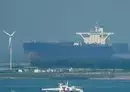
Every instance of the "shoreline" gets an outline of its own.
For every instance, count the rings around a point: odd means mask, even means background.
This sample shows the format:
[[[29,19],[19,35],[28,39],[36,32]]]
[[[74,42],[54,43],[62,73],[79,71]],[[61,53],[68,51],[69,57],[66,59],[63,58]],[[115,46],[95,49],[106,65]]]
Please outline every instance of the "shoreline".
[[[130,80],[130,73],[116,73],[108,75],[99,74],[95,73],[96,74],[90,73],[91,74],[85,73],[20,73],[17,72],[13,73],[0,73],[0,79],[59,79],[57,80],[61,79],[74,80],[76,79],[81,80]]]
[[[36,78],[32,77],[0,77],[0,81],[2,79],[9,79],[13,80],[18,79],[55,79],[60,80],[64,79],[71,80],[130,80],[130,78],[95,78],[81,79],[77,79],[79,78],[74,79],[62,78],[44,78],[34,77]]]
[[[119,77],[111,78],[90,78],[90,80],[130,80],[130,75],[129,78],[121,77],[117,78]]]

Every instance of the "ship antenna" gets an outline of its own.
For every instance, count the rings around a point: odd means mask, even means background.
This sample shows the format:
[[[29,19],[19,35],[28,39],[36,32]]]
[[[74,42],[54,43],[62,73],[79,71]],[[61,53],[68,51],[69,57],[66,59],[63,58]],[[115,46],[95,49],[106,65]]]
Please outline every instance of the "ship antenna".
[[[67,79],[66,84],[68,87],[68,81]]]
[[[98,30],[100,27],[98,22],[96,22],[95,29],[96,32],[98,32]]]
[[[8,33],[4,30],[3,32],[7,35],[9,36],[9,44],[8,45],[10,57],[9,56],[10,66],[10,70],[12,70],[12,40],[11,42],[13,35],[14,35],[16,31],[15,31],[11,34]]]

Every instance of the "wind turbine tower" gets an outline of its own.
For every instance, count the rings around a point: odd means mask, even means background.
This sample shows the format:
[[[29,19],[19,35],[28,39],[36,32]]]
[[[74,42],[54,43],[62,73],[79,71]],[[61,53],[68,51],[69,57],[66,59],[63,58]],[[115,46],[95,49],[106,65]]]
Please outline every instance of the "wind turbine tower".
[[[5,31],[3,31],[5,34],[9,36],[9,42],[8,46],[9,52],[9,56],[10,66],[10,70],[12,70],[12,40],[11,42],[13,35],[14,35],[16,31],[15,31],[11,34],[10,34]]]

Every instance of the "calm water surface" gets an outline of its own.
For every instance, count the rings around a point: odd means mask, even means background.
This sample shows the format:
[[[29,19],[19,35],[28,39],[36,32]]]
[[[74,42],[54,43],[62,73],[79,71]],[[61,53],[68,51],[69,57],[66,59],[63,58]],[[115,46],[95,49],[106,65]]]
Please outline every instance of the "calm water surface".
[[[41,89],[41,88],[48,87],[57,87],[58,85],[57,83],[61,82],[65,82],[67,80],[62,80],[46,79],[0,79],[0,92],[42,92]],[[69,80],[69,83],[72,85],[81,86],[84,90],[84,92],[130,92],[130,80]]]

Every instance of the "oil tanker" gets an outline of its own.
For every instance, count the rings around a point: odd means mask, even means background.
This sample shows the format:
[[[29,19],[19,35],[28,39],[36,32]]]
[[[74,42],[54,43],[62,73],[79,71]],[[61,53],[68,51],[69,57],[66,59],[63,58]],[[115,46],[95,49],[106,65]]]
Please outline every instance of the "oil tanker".
[[[76,35],[81,37],[83,40],[76,42],[66,41],[68,42],[62,42],[58,41],[52,42],[39,42],[35,41],[29,42],[25,42],[23,43],[24,53],[28,62],[29,60],[31,64],[35,66],[42,67],[56,68],[59,67],[98,67],[103,68],[108,67],[108,68],[113,66],[114,62],[116,66],[115,58],[113,58],[113,55],[117,53],[124,53],[128,52],[128,44],[126,43],[118,43],[108,44],[108,39],[115,33],[111,32],[104,32],[103,27],[101,27],[98,25],[96,25],[93,29],[88,32],[76,32]],[[120,61],[118,60],[117,60],[118,62]]]

